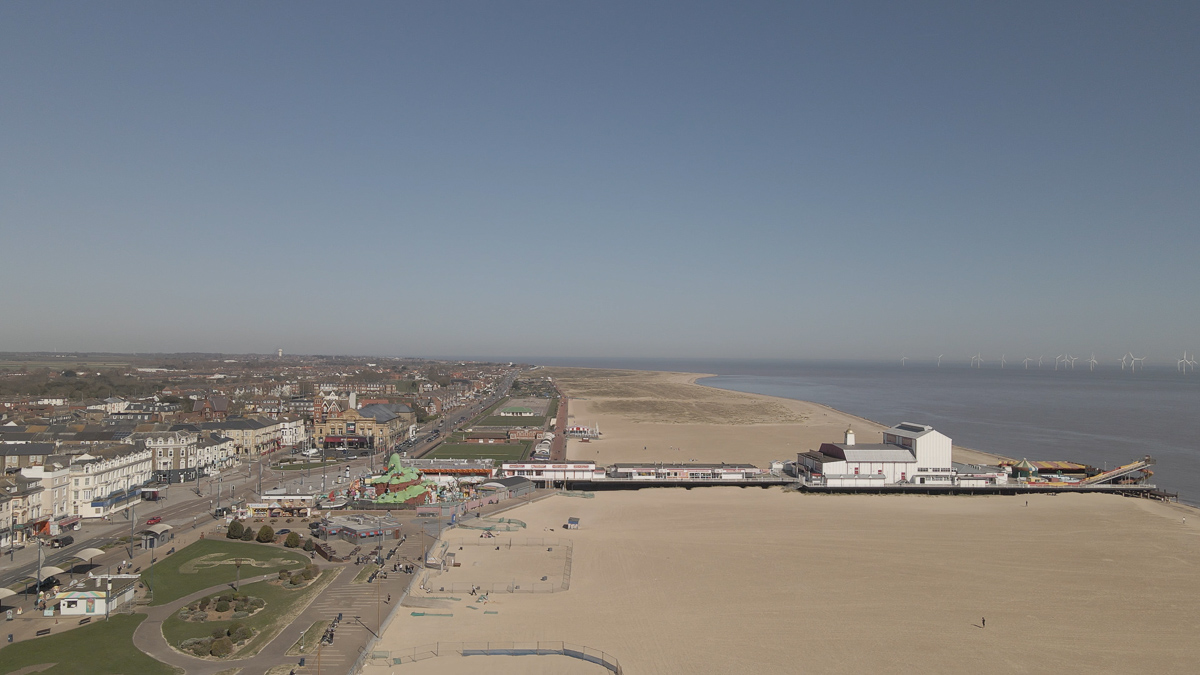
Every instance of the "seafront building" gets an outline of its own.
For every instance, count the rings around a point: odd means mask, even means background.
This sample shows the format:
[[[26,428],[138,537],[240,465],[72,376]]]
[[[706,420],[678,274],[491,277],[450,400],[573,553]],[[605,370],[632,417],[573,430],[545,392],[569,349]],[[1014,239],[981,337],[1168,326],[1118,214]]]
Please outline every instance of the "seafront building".
[[[820,477],[826,487],[873,487],[898,484],[917,484],[950,485],[955,474],[951,458],[951,439],[930,426],[905,422],[885,430],[881,444],[856,444],[854,430],[847,429],[843,443],[825,443],[817,450],[798,454],[797,463],[810,479]]]

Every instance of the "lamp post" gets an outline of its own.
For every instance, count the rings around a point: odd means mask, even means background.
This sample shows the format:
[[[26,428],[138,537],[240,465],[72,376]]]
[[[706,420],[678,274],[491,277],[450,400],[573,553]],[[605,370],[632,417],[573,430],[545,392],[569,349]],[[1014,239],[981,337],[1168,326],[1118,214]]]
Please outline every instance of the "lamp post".
[[[236,558],[235,560],[236,574],[234,590],[238,592],[240,585],[240,568],[242,564],[243,558]]]

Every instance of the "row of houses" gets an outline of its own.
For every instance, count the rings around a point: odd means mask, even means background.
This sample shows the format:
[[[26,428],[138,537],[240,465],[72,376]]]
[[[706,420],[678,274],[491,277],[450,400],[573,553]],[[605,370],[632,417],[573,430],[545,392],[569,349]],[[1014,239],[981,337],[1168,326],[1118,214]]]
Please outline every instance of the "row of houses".
[[[53,446],[36,444],[0,445],[7,464],[14,451],[38,462],[15,469],[7,469],[0,481],[0,546],[18,546],[38,535],[57,535],[60,531],[72,528],[83,518],[106,518],[124,509],[140,498],[140,487],[152,479],[152,452],[142,441],[98,445],[76,455],[34,455],[33,452],[53,452]]]

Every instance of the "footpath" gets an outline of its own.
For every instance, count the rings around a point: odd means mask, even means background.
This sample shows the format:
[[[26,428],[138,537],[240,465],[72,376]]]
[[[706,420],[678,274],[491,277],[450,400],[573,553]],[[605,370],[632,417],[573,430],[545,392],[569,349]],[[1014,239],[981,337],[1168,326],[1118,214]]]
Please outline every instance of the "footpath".
[[[160,630],[163,622],[183,606],[199,598],[229,588],[229,584],[214,586],[161,606],[140,605],[122,608],[122,612],[148,615],[134,634],[134,646],[157,660],[183,669],[186,675],[212,675],[233,668],[241,668],[239,675],[265,675],[272,671],[286,675],[293,668],[297,675],[347,673],[362,661],[363,653],[374,644],[397,610],[414,576],[392,571],[393,564],[412,564],[420,571],[424,555],[448,523],[435,518],[414,518],[412,512],[397,511],[405,541],[390,540],[384,541],[383,556],[395,548],[395,553],[386,560],[373,582],[354,581],[365,566],[352,563],[329,563],[318,557],[316,561],[322,572],[338,575],[289,624],[256,655],[243,659],[209,660],[178,652],[168,645]],[[224,527],[216,527],[210,519],[207,525],[192,527],[190,515],[172,529],[173,539],[155,551],[136,549],[131,559],[128,547],[116,546],[92,561],[96,572],[115,567],[124,560],[130,562],[129,572],[145,570],[173,547],[177,551],[202,538],[224,538]],[[50,629],[53,635],[79,626],[77,617],[48,617],[31,610],[33,600],[27,600],[24,613],[5,623],[5,633],[14,633],[14,642],[34,638],[39,630]],[[314,623],[332,621],[340,612],[342,616],[332,644],[323,644],[305,653],[287,654]],[[487,517],[554,494],[553,490],[540,490],[535,493],[482,507],[463,518]],[[348,556],[352,544],[338,540],[328,542],[340,556]],[[244,584],[273,576],[242,579]],[[4,599],[10,608],[18,597]],[[142,601],[144,590],[140,590],[137,601]],[[104,617],[94,617],[91,621],[102,621]]]

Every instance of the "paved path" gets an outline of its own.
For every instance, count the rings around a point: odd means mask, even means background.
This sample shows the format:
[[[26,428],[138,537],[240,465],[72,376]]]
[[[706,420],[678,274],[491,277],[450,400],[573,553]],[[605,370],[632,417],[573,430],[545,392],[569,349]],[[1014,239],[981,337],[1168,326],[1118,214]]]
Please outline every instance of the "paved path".
[[[208,660],[184,654],[171,648],[162,634],[162,623],[189,602],[229,589],[229,584],[214,586],[162,606],[138,608],[149,616],[134,633],[134,645],[157,660],[185,669],[187,675],[210,675],[234,667],[242,668],[240,675],[261,675],[276,666],[287,664],[296,666],[296,673],[316,673],[317,657],[315,653],[305,655],[305,668],[298,667],[299,657],[285,654],[314,622],[334,619],[339,612],[344,615],[333,644],[321,647],[321,673],[347,673],[382,623],[386,623],[388,614],[395,609],[411,577],[390,571],[392,563],[403,558],[420,559],[420,537],[416,537],[397,548],[397,554],[385,563],[384,569],[390,572],[387,580],[380,575],[373,583],[354,583],[354,579],[363,568],[352,564],[319,564],[323,573],[338,574],[293,621],[255,655],[244,659]],[[248,583],[275,578],[275,573],[242,581]],[[386,601],[390,593],[391,603]]]

